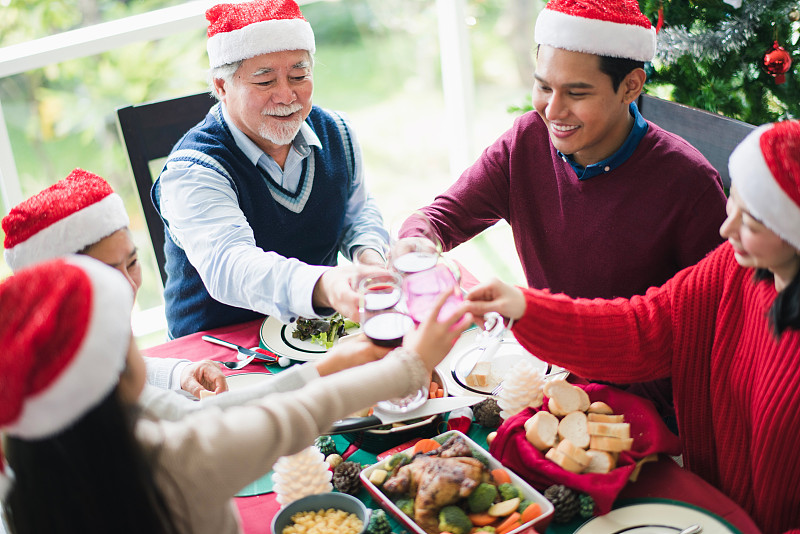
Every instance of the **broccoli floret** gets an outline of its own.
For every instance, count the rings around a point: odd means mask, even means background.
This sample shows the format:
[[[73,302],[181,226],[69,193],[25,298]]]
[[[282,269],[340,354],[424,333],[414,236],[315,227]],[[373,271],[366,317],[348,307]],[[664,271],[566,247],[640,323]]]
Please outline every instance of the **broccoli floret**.
[[[472,455],[472,457],[478,460],[484,464],[485,469],[490,469],[488,458],[481,452],[477,449],[470,447]]]
[[[529,505],[533,504],[533,501],[528,499],[523,499],[520,503],[520,504],[517,510],[521,514]]]
[[[395,505],[405,514],[409,517],[413,519],[414,517],[414,500],[407,498],[402,498],[395,502]]]
[[[386,465],[386,470],[391,471],[395,469],[398,469],[404,465],[408,464],[411,460],[409,456],[402,452],[398,452],[393,455],[388,461]]]
[[[468,534],[471,530],[473,526],[469,518],[463,510],[457,506],[451,505],[443,508],[439,513],[439,530],[449,532],[452,534]]]
[[[498,494],[497,488],[494,485],[486,483],[481,483],[468,497],[467,501],[471,512],[474,513],[480,513],[486,511],[491,506]]]
[[[514,498],[518,498],[522,499],[522,495],[520,490],[516,487],[510,483],[502,483],[498,488],[499,492],[501,496],[502,500],[506,501]]]
[[[483,526],[476,529],[474,532],[477,533],[483,532],[488,533],[495,534],[496,532],[496,528],[492,526],[488,525],[487,526]]]

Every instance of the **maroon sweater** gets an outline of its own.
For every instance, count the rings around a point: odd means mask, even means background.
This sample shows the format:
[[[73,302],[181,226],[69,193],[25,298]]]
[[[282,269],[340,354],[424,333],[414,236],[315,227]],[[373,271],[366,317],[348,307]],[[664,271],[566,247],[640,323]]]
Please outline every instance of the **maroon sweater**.
[[[601,300],[573,299],[536,290],[526,290],[527,312],[512,330],[523,346],[546,360],[567,367],[588,378],[625,383],[671,376],[686,467],[716,486],[746,510],[765,533],[800,532],[800,347],[800,331],[788,330],[776,341],[765,317],[777,294],[772,281],[753,282],[753,270],[739,267],[729,244],[725,243],[695,266],[685,269],[661,287],[630,299]]]
[[[512,227],[516,248],[529,286],[580,297],[628,297],[663,283],[679,270],[697,262],[722,241],[718,230],[725,217],[725,199],[719,175],[701,154],[684,140],[650,123],[648,131],[630,158],[617,169],[581,182],[568,163],[564,162],[550,142],[547,130],[537,113],[530,112],[517,119],[512,128],[486,149],[477,162],[464,172],[458,181],[423,210],[432,220],[446,251],[468,240],[501,219],[508,221]]]

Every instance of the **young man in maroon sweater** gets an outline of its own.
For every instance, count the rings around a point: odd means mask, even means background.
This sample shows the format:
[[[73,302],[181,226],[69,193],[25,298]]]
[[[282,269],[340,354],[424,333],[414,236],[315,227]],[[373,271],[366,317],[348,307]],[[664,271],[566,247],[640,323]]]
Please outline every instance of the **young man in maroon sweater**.
[[[719,174],[697,150],[680,138],[643,119],[635,104],[645,81],[644,62],[652,59],[655,51],[655,31],[634,0],[550,1],[539,15],[535,29],[538,52],[532,101],[535,111],[523,115],[445,192],[423,209],[446,251],[464,242],[503,218],[511,225],[516,248],[529,286],[564,293],[572,297],[602,298],[629,297],[661,284],[682,268],[695,264],[722,241],[718,229],[725,217],[725,198]],[[654,401],[664,416],[670,416],[671,390],[667,382],[635,389]],[[403,227],[404,236],[416,233],[412,218]]]

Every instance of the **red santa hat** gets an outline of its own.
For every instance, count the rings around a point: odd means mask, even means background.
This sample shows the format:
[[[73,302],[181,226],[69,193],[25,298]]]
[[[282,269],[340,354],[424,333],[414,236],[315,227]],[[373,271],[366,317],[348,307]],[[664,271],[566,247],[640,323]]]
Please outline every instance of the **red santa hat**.
[[[312,55],[315,51],[315,42],[313,30],[310,25],[304,18],[295,0],[254,0],[247,2],[216,5],[206,11],[206,17],[209,22],[207,48],[211,69],[224,65],[268,53],[287,50],[308,50]]]
[[[791,120],[764,125],[754,130],[738,145],[729,158],[729,172],[733,186],[735,186],[739,197],[753,216],[794,247],[800,250],[800,120]]]
[[[34,440],[55,435],[72,425],[110,393],[117,384],[125,367],[131,333],[129,321],[134,297],[131,287],[119,272],[87,256],[68,256],[33,266],[8,277],[0,286],[0,425],[0,430],[12,436]],[[11,484],[0,453],[0,498]]]
[[[538,44],[573,51],[605,56],[631,59],[646,62],[654,57],[656,46],[656,33],[650,21],[640,10],[637,0],[550,0],[538,15],[535,27],[535,39]]]
[[[81,169],[75,169],[68,176],[13,208],[2,221],[2,228],[5,233],[4,248],[4,257],[12,271],[67,254],[74,254],[129,225],[129,219],[122,200],[101,177]]]

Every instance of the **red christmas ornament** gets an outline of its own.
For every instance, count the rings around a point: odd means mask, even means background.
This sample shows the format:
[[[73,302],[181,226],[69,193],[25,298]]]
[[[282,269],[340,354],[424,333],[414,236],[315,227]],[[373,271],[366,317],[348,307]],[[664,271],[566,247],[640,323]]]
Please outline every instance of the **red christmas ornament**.
[[[765,54],[763,60],[763,66],[766,71],[775,78],[776,84],[781,84],[785,82],[785,74],[790,69],[792,62],[791,56],[784,48],[780,46],[776,39],[770,49]]]

